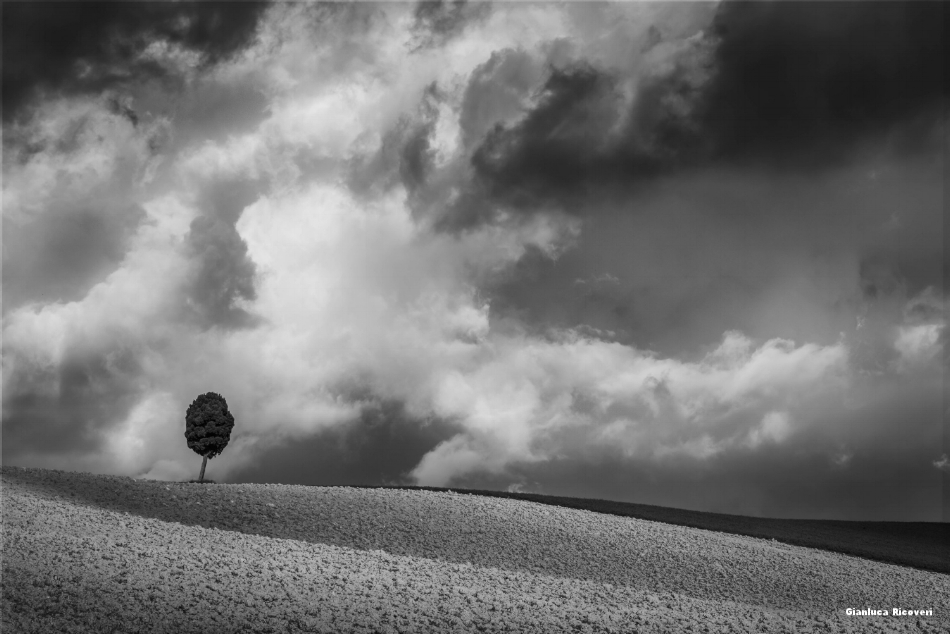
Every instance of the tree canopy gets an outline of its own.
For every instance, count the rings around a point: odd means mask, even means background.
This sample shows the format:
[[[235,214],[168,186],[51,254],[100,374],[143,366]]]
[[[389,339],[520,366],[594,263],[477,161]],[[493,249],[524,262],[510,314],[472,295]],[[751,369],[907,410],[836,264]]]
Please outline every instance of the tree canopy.
[[[227,403],[222,395],[212,392],[208,392],[197,397],[191,404],[186,413],[186,424],[185,435],[188,447],[200,455],[210,459],[222,453],[230,439],[231,431],[234,425],[234,416],[229,412]]]

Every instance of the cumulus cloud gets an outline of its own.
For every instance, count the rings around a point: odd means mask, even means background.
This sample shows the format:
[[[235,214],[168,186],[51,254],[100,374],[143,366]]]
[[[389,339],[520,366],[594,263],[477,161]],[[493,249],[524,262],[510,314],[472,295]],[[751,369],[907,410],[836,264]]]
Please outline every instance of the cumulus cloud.
[[[412,475],[426,484],[442,484],[474,470],[501,472],[510,462],[547,460],[562,452],[579,450],[578,443],[621,449],[628,456],[659,457],[678,452],[705,458],[746,443],[754,448],[764,441],[781,442],[793,431],[789,412],[772,410],[776,406],[797,408],[804,393],[818,399],[823,392],[841,394],[845,388],[846,351],[843,346],[820,347],[775,340],[757,345],[739,333],[728,333],[718,347],[697,363],[662,358],[625,346],[568,333],[553,341],[498,339],[492,342],[495,354],[471,372],[455,371],[437,382],[433,399],[435,414],[461,421],[466,432],[446,441],[425,457]]]
[[[768,413],[762,420],[760,425],[749,433],[748,439],[748,443],[754,448],[764,442],[782,443],[791,433],[790,418],[786,412],[778,412],[774,411]]]
[[[896,326],[894,334],[893,345],[899,356],[897,362],[899,371],[907,372],[930,367],[943,363],[944,343],[946,339],[946,304],[938,295],[934,287],[927,287],[918,295],[909,299],[904,307],[902,323]]]
[[[915,326],[902,326],[897,329],[894,345],[901,356],[901,362],[908,364],[914,364],[925,363],[943,351],[940,342],[941,332],[945,326],[941,324],[928,324]]]
[[[167,156],[155,199],[141,178],[130,185],[149,215],[123,252],[119,267],[78,300],[15,310],[5,315],[5,427],[8,450],[28,454],[37,448],[26,438],[16,443],[16,431],[38,427],[35,401],[42,392],[43,416],[56,409],[71,382],[79,383],[82,402],[110,404],[99,415],[75,409],[63,428],[91,431],[87,450],[113,455],[99,436],[116,434],[135,458],[109,463],[108,469],[125,471],[133,461],[166,461],[161,471],[169,474],[168,457],[150,452],[161,445],[183,460],[168,435],[162,443],[134,442],[132,429],[147,437],[148,421],[162,418],[166,426],[176,425],[173,405],[186,402],[197,385],[213,384],[230,396],[250,447],[261,436],[299,436],[357,418],[364,401],[351,396],[353,383],[369,380],[376,391],[368,400],[391,393],[410,400],[412,381],[426,380],[425,357],[416,351],[444,340],[435,356],[465,357],[466,348],[486,334],[486,307],[473,284],[516,261],[528,246],[554,253],[563,235],[571,235],[571,222],[556,217],[490,228],[462,240],[425,234],[414,222],[398,189],[366,204],[336,182],[304,174],[294,183],[294,153],[314,146],[345,169],[356,136],[383,130],[395,118],[336,120],[318,114],[351,112],[340,100],[353,94],[342,85],[322,93],[325,77],[307,77],[305,69],[291,66],[304,85],[262,82],[276,104],[257,132],[215,143],[209,140]],[[293,66],[300,41],[283,33],[300,16],[284,14],[309,7],[274,7],[272,27],[280,34],[278,50],[254,49],[247,56],[276,55],[276,61]],[[252,67],[241,57],[231,70],[217,69],[229,82],[244,72],[257,83],[258,57]],[[101,179],[115,188],[121,157],[113,147]],[[64,378],[62,368],[78,350],[88,351],[94,365],[81,365]],[[399,76],[372,88],[374,99],[390,90],[405,91]],[[290,120],[301,116],[305,107],[310,128],[291,127]],[[66,433],[52,450],[65,452],[73,438]],[[372,28],[392,31],[392,26],[376,15]],[[97,141],[83,137],[79,148],[89,152]],[[7,182],[26,189],[27,182],[15,174]],[[365,62],[360,69],[369,76],[380,66]],[[345,10],[336,17],[345,21],[358,17]],[[33,120],[48,124],[49,117],[40,111]],[[247,150],[232,153],[229,147],[242,142]],[[427,62],[432,73],[439,71],[431,55]],[[311,16],[310,27],[319,28],[319,15]],[[49,375],[46,389],[34,378]],[[132,129],[129,133],[141,139],[146,132]],[[153,403],[155,389],[166,396]],[[306,104],[325,103],[319,112]],[[393,72],[407,72],[394,63]]]

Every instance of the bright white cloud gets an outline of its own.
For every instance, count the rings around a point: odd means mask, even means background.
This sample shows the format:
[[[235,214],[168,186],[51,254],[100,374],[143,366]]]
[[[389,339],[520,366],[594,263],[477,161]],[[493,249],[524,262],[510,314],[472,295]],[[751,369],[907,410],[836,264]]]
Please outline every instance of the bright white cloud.
[[[180,439],[174,436],[182,434],[184,425],[169,425],[169,421],[183,422],[182,412],[177,411],[175,400],[170,394],[163,392],[155,392],[142,399],[132,410],[125,421],[109,436],[107,443],[103,449],[107,461],[115,472],[129,474],[138,472],[143,464],[153,464],[163,458],[164,449]]]
[[[493,457],[491,453],[472,446],[473,442],[468,437],[462,436],[457,436],[449,440],[441,443],[424,457],[413,473],[416,480],[423,485],[437,486],[446,484],[453,477],[470,473],[474,471],[497,471],[502,461]],[[488,457],[486,462],[486,453]]]
[[[575,449],[550,441],[571,426],[590,428],[590,443],[623,451],[627,456],[683,454],[702,459],[745,445],[755,448],[766,442],[781,443],[792,433],[790,412],[772,409],[777,405],[794,407],[803,394],[815,395],[829,391],[843,393],[847,386],[840,378],[847,368],[847,352],[842,344],[824,347],[772,340],[758,346],[734,331],[726,334],[720,347],[699,363],[660,358],[624,345],[579,337],[554,340],[491,338],[481,364],[442,375],[435,385],[433,404],[436,414],[461,421],[469,433],[469,442],[455,440],[430,453],[413,475],[426,484],[444,484],[447,480],[425,479],[452,473],[454,464],[479,464],[468,460],[454,461],[454,448],[468,456],[479,447],[485,447],[484,463],[498,470],[504,462],[534,461]],[[574,407],[579,395],[598,405],[596,413],[586,413]],[[459,468],[460,476],[473,467]]]
[[[787,439],[792,432],[790,417],[787,412],[773,411],[765,415],[760,425],[756,428],[750,431],[748,438],[748,443],[753,449],[766,442],[780,443]]]
[[[892,328],[892,345],[899,355],[896,363],[898,372],[911,372],[926,369],[931,366],[933,362],[942,360],[943,345],[942,340],[943,331],[946,327],[946,304],[938,295],[933,287],[928,287],[916,296],[909,299],[904,306],[902,323]]]
[[[898,326],[894,342],[894,346],[901,355],[901,361],[909,366],[925,363],[941,353],[940,336],[941,331],[945,326],[941,324],[922,324],[924,325],[904,326]]]
[[[139,55],[140,61],[145,61],[160,65],[166,69],[169,74],[186,78],[190,80],[194,77],[201,62],[201,53],[167,40],[154,40]]]

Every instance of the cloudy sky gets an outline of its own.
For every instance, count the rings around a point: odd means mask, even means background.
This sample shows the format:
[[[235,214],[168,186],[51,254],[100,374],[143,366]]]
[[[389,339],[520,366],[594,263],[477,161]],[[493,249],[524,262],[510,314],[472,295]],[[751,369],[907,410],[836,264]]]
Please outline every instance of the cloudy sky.
[[[208,477],[221,481],[317,484],[416,484],[585,496],[758,516],[893,520],[950,520],[950,449],[944,402],[946,109],[942,3],[276,3],[43,3],[3,4],[2,463],[173,480],[195,478],[202,460],[184,442],[184,410],[197,395],[211,390],[225,395],[236,422],[230,446],[208,466]]]

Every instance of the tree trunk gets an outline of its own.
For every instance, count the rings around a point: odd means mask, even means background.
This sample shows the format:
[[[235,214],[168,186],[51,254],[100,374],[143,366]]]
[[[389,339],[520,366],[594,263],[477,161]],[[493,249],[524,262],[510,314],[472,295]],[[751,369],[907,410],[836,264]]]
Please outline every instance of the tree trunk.
[[[204,455],[202,465],[199,477],[199,482],[203,482],[203,479],[207,462],[208,458]]]

